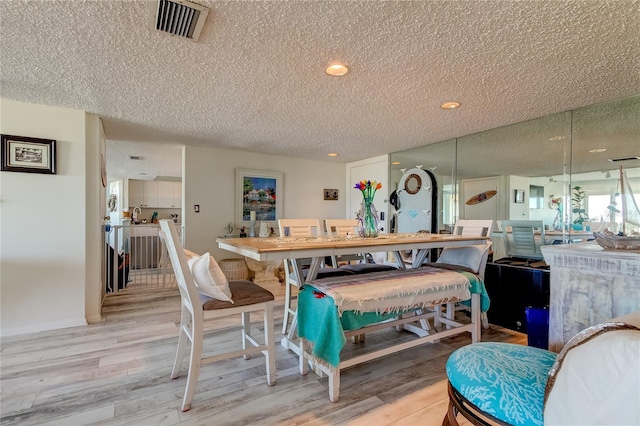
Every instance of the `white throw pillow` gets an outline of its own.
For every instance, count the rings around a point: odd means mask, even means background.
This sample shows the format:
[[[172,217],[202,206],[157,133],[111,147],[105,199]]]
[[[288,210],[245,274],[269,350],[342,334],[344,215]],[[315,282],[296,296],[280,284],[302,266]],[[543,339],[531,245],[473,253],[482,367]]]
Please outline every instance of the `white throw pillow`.
[[[200,292],[218,300],[227,301],[233,303],[228,281],[223,272],[213,257],[208,252],[202,255],[189,256],[186,249],[184,253],[188,255],[188,264],[190,268],[196,284]]]
[[[544,409],[544,425],[640,425],[640,409],[638,405],[640,398],[640,329],[622,329],[626,325],[615,323],[606,323],[590,327],[572,338],[565,346],[558,356],[550,373],[546,391],[547,397]]]
[[[443,249],[436,262],[437,263],[441,263],[464,266],[470,269],[475,273],[478,274],[484,255],[489,250],[490,244],[484,244],[482,245],[472,245],[456,247],[448,247]]]

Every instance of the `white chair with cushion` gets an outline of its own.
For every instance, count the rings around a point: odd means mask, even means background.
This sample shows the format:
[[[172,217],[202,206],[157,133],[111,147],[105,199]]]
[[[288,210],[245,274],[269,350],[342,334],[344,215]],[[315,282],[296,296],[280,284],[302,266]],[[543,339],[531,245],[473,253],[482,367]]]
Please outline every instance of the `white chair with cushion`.
[[[357,254],[353,255],[344,255],[337,258],[332,256],[332,264],[340,270],[356,274],[362,274],[366,273],[387,271],[397,269],[397,267],[390,265],[372,263],[368,263],[367,254]],[[352,235],[357,236],[358,219],[325,219],[325,224],[327,235],[341,236]],[[365,334],[351,336],[354,343],[362,342],[365,338]],[[339,262],[347,262],[347,264],[339,266]],[[355,260],[357,263],[350,263]]]
[[[335,256],[331,259],[334,267],[338,267],[342,270],[346,270],[357,274],[375,272],[379,272],[397,269],[395,266],[375,263],[369,263],[366,254],[356,254],[354,255],[344,255],[337,258]],[[357,236],[358,219],[325,219],[325,224],[327,235],[340,236],[353,235]],[[346,262],[348,264],[337,266],[342,262]]]
[[[160,220],[161,236],[166,246],[181,296],[181,320],[177,352],[171,375],[172,380],[177,378],[186,354],[188,343],[191,347],[186,388],[182,404],[182,411],[189,411],[196,388],[201,364],[242,356],[247,359],[253,354],[262,352],[265,356],[267,381],[269,386],[275,385],[276,378],[274,328],[273,311],[274,297],[272,293],[249,281],[241,280],[228,282],[215,260],[207,253],[201,256],[183,249],[173,220]],[[240,313],[242,320],[242,349],[234,350],[203,358],[204,320],[229,316]],[[263,311],[264,323],[264,344],[260,344],[251,334],[250,313],[256,311]]]
[[[289,327],[289,315],[295,315],[295,311],[292,306],[292,302],[297,296],[297,292],[299,288],[303,283],[299,282],[296,270],[300,271],[304,279],[308,270],[305,266],[309,263],[306,259],[298,259],[295,261],[288,259],[284,259],[285,283],[285,298],[282,334],[287,334]],[[278,222],[280,237],[310,237],[323,235],[321,224],[319,219],[280,219]],[[342,271],[336,268],[320,268],[318,273],[317,278],[326,278],[332,276],[338,276],[352,274],[352,272],[346,271]]]
[[[325,223],[326,231],[327,235],[343,236],[348,235],[358,235],[357,229],[358,225],[358,219],[325,219]]]
[[[485,236],[490,238],[492,230],[493,224],[493,220],[477,220],[461,219],[456,222],[453,231],[453,235],[470,236]]]
[[[457,221],[454,227],[453,235],[470,236],[486,236],[490,239],[493,225],[493,220],[474,220],[462,219]],[[447,307],[446,316],[450,319],[454,319],[455,311],[460,310],[467,310],[468,308],[463,305],[450,303],[446,305]],[[487,314],[483,312],[481,316],[482,323],[484,328],[488,328],[489,326]],[[478,274],[484,281],[484,267]],[[486,256],[490,256],[490,251],[487,251]],[[451,249],[449,253],[453,253]],[[486,258],[484,262],[486,266]],[[445,257],[447,254],[445,251]]]

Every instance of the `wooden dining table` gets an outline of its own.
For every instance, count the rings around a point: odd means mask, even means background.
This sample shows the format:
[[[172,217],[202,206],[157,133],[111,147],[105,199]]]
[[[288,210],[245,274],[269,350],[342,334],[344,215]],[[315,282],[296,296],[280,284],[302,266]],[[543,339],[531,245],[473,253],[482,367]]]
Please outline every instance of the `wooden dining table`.
[[[581,231],[571,230],[569,231],[545,231],[545,244],[564,244],[576,242],[576,241],[581,242],[594,239],[592,231]]]
[[[432,249],[482,244],[486,244],[488,237],[418,233],[414,234],[382,234],[375,238],[366,238],[349,236],[226,238],[219,238],[217,242],[219,248],[259,261],[271,261],[289,259],[297,276],[303,276],[301,259],[312,258],[305,282],[311,282],[315,280],[322,261],[328,256],[337,256],[361,253],[390,252],[395,254],[396,264],[400,270],[410,267],[415,268],[423,264]],[[435,334],[431,330],[425,333],[415,332],[419,336],[412,344],[407,343],[395,348],[385,349],[342,362],[335,369],[316,364],[316,373],[323,372],[329,374],[329,392],[331,401],[336,401],[339,393],[339,378],[341,369],[420,344],[429,342],[463,332],[471,332],[472,341],[479,341],[481,332],[480,310],[481,306],[481,295],[476,292],[471,297],[472,320],[470,324],[465,325],[455,324],[458,328],[447,329]],[[298,310],[296,310],[289,332],[281,341],[282,345],[299,355],[301,374],[306,374],[308,365],[304,360],[313,358],[305,349],[304,340],[297,337]],[[413,263],[407,266],[402,260],[400,251],[414,250]],[[407,323],[406,319],[399,319],[398,323]],[[387,323],[376,327],[390,327]]]
[[[306,281],[314,280],[325,257],[347,255],[360,253],[391,252],[395,254],[396,266],[404,270],[406,266],[399,252],[410,250],[416,250],[411,267],[422,265],[431,249],[478,244],[485,244],[488,237],[444,234],[414,233],[394,233],[392,234],[382,234],[375,238],[366,238],[355,236],[270,237],[244,238],[217,238],[219,248],[259,261],[268,261],[290,259],[296,276],[303,276],[301,260],[307,258],[312,258],[306,277]],[[288,334],[288,338],[292,339],[295,332],[296,315],[294,315],[293,324]],[[286,338],[282,344],[289,346]]]
[[[217,238],[218,247],[225,250],[259,261],[310,258],[316,260],[307,274],[309,280],[315,279],[320,264],[325,256],[336,256],[369,252],[395,252],[397,267],[405,268],[399,253],[406,250],[418,250],[413,262],[413,266],[419,265],[423,263],[430,249],[477,244],[483,244],[487,241],[488,237],[422,233],[408,234],[395,234],[382,234],[375,238],[366,238],[354,236],[329,236],[295,237]]]

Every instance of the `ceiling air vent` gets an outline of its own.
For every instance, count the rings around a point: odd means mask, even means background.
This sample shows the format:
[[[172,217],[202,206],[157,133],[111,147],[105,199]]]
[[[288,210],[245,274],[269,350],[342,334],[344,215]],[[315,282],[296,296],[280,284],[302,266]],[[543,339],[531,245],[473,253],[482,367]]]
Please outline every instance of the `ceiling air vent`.
[[[151,28],[157,30],[169,33],[169,34],[188,38],[197,41],[199,37],[209,10],[207,7],[184,0],[154,0],[149,3],[149,23]]]
[[[613,162],[619,162],[623,161],[636,160],[640,159],[640,157],[638,156],[628,156],[630,157],[612,158],[608,159],[608,161]]]

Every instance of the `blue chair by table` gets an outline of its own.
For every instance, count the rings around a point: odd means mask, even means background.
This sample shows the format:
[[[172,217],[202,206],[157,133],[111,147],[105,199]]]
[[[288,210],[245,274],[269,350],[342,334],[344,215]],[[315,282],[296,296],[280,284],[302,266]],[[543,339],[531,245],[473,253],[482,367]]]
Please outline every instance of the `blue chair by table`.
[[[507,257],[534,259],[542,260],[543,256],[539,245],[544,245],[545,237],[545,231],[543,221],[525,220],[506,220],[501,222],[506,253]],[[536,229],[540,234],[540,242],[536,242]]]

